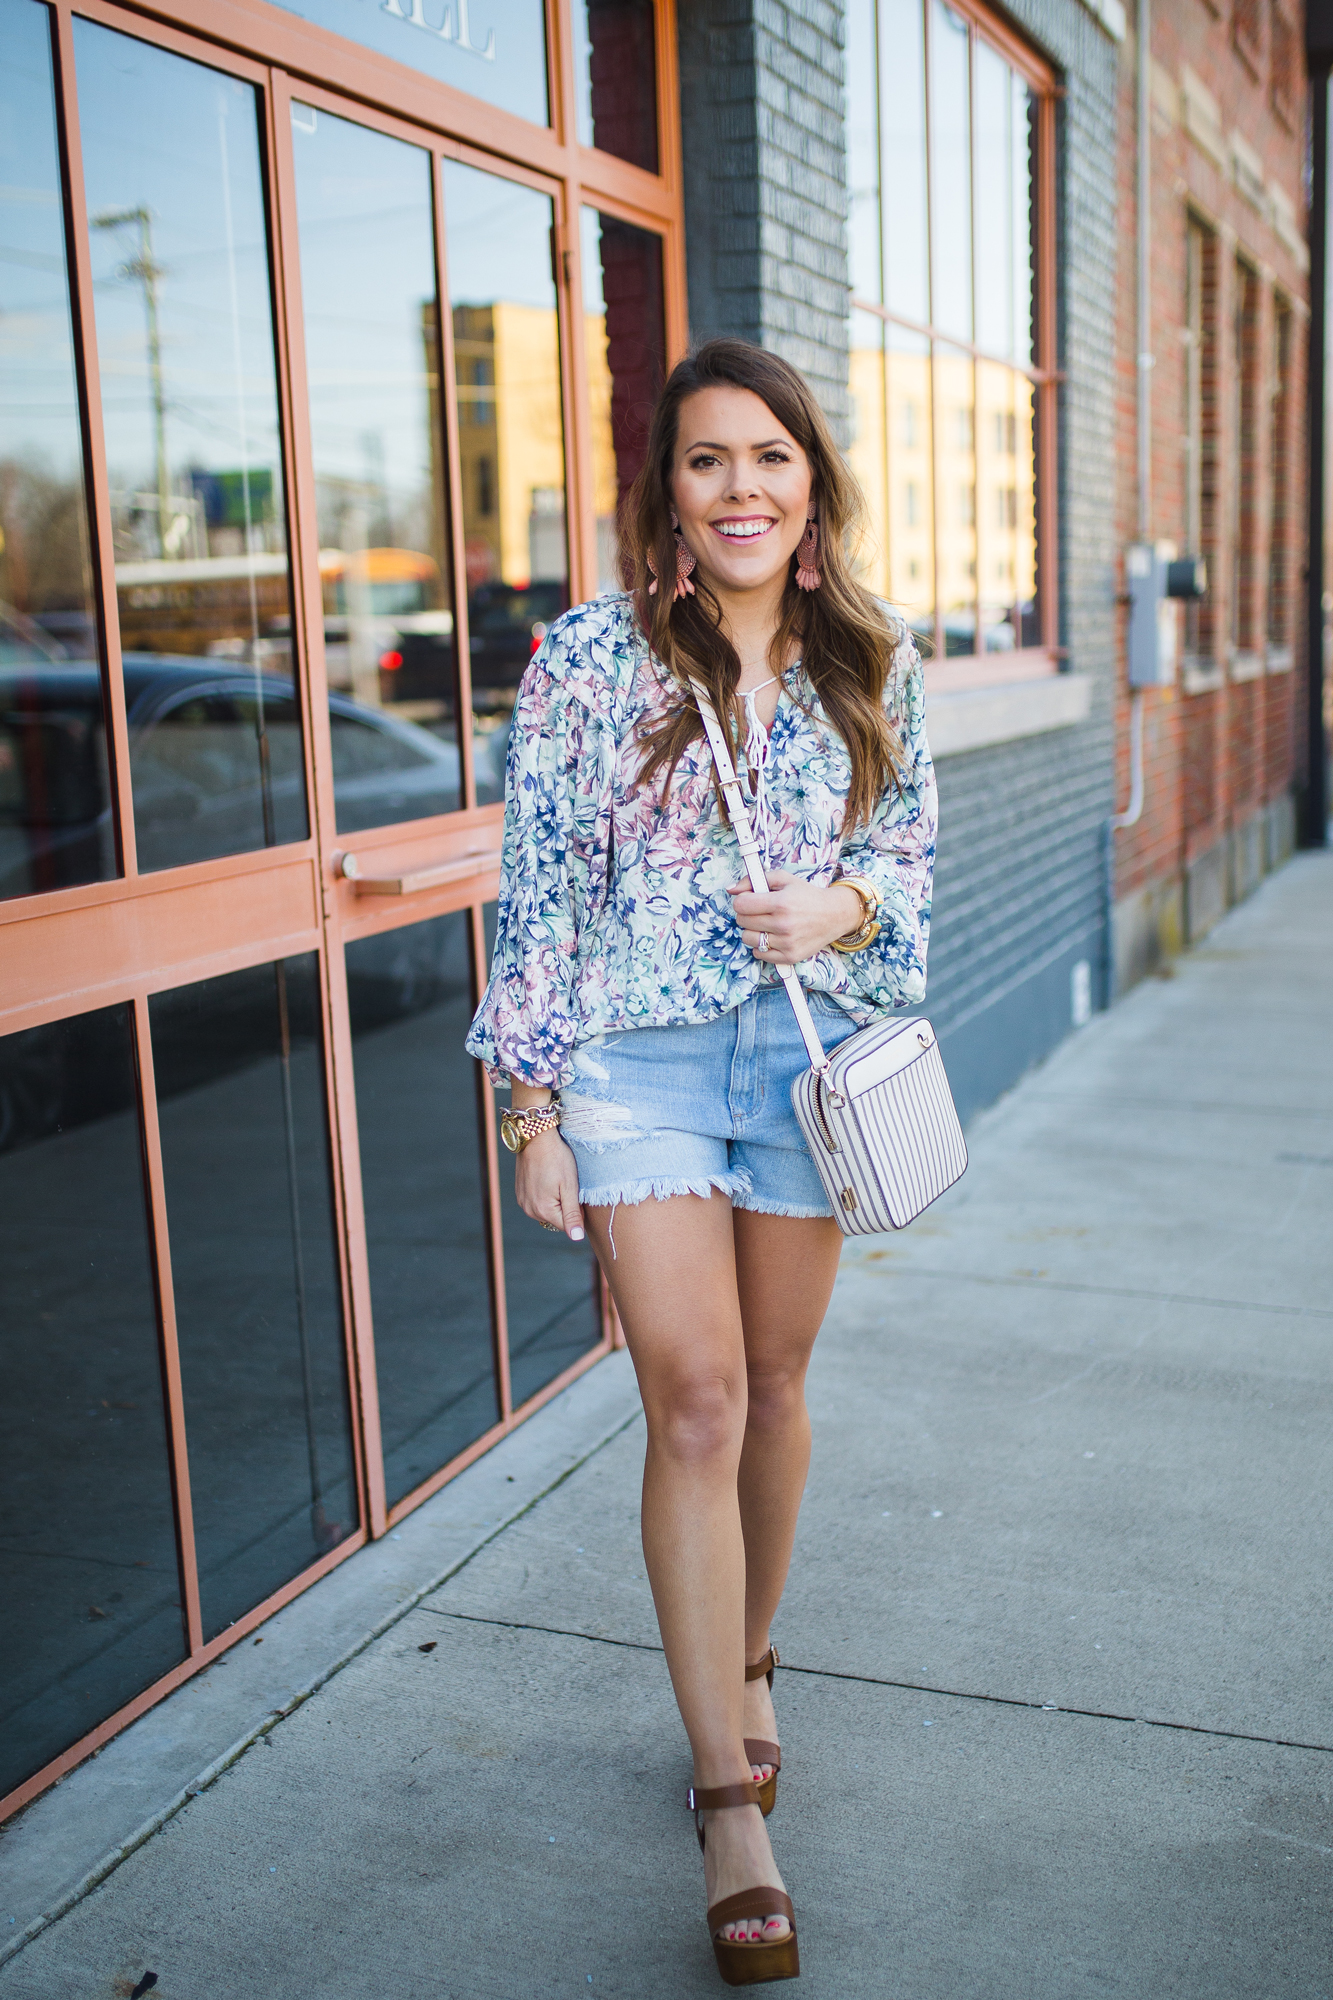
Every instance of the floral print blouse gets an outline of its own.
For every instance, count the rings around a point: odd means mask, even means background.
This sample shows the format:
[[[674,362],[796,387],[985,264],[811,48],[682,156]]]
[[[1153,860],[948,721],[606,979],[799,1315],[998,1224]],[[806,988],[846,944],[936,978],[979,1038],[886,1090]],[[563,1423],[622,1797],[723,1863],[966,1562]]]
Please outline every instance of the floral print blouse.
[[[695,741],[678,765],[665,806],[659,784],[639,785],[643,739],[681,697],[651,655],[628,596],[602,596],[554,622],[522,681],[509,749],[498,922],[490,981],[466,1042],[497,1084],[510,1076],[555,1089],[573,1080],[572,1051],[607,1031],[709,1022],[778,979],[744,944],[727,889],[745,879],[736,837],[720,818],[706,741]],[[770,828],[768,864],[827,886],[840,866],[871,878],[881,892],[880,933],[868,948],[849,956],[827,949],[797,968],[804,987],[834,995],[858,1024],[923,998],[936,829],[936,788],[925,735],[922,673],[909,638],[899,646],[885,702],[905,752],[900,785],[889,785],[871,822],[840,838],[851,761],[798,666],[785,677],[772,729],[766,777]]]

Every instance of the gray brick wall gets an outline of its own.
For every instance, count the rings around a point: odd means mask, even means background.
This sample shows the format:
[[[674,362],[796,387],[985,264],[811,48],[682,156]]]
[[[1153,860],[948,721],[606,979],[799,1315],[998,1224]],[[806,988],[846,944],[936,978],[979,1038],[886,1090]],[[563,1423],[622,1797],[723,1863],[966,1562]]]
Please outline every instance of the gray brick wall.
[[[942,819],[927,1007],[942,1036],[960,1106],[965,1113],[990,1101],[1069,1032],[1071,968],[1081,959],[1091,960],[1095,998],[1103,994],[1106,918],[1103,836],[1112,801],[1115,543],[1108,497],[1113,479],[1117,46],[1078,0],[1008,0],[1007,15],[1060,70],[1057,207],[1060,352],[1065,375],[1060,407],[1060,588],[1062,636],[1070,669],[1093,676],[1095,700],[1086,724],[942,761],[939,770]],[[847,411],[846,181],[841,7],[822,0],[679,0],[690,322],[694,338],[734,331],[783,353],[806,372],[840,425]]]
[[[784,356],[805,373],[844,438],[847,418],[847,322],[846,179],[842,12],[837,0],[682,0],[678,10],[690,324],[695,341],[726,332],[754,340]]]

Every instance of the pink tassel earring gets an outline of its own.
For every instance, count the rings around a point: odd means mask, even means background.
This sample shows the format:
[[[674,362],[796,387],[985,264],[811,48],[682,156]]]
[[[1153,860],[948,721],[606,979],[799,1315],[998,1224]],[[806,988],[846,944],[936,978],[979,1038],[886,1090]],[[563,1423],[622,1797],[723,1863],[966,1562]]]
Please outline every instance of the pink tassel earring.
[[[672,600],[682,600],[688,595],[695,595],[695,587],[689,578],[696,566],[696,559],[684,541],[674,510],[671,517],[675,538],[676,577]],[[653,579],[649,586],[649,596],[655,595],[658,587],[656,566],[650,552],[646,560]]]
[[[798,588],[811,592],[820,588],[822,581],[822,573],[818,563],[818,525],[812,517],[808,522],[796,553],[797,565],[795,580]]]

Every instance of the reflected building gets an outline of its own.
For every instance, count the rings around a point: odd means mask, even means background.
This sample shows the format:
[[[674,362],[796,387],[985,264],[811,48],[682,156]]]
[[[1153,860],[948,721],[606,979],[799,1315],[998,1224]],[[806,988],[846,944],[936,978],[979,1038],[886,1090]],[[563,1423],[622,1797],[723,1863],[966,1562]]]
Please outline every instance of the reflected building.
[[[531,583],[564,584],[567,576],[563,437],[558,386],[547,364],[558,339],[553,311],[500,303],[456,306],[453,313],[462,482],[472,499],[466,557],[471,587],[499,580],[522,590]],[[605,313],[583,316],[599,573],[611,573],[618,488],[611,420],[613,381],[608,361]]]

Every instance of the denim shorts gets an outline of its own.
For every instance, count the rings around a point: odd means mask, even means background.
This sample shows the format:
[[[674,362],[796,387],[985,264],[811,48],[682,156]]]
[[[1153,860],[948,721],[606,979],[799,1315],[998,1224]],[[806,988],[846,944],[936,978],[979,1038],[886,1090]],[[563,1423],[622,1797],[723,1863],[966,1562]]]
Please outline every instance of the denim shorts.
[[[711,1023],[608,1032],[579,1047],[573,1056],[574,1082],[561,1090],[561,1133],[578,1160],[580,1203],[616,1207],[689,1193],[706,1197],[716,1187],[739,1209],[791,1217],[826,1217],[832,1214],[791,1106],[791,1086],[810,1061],[786,993],[780,985],[764,989]],[[808,994],[811,1010],[826,1050],[856,1031],[856,1024],[836,1002],[820,992]]]

